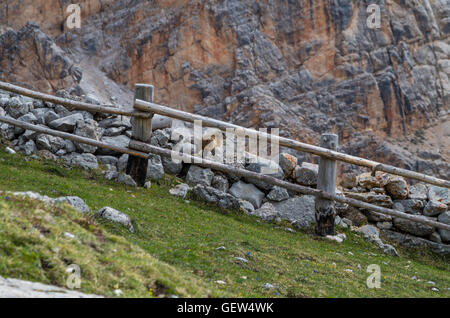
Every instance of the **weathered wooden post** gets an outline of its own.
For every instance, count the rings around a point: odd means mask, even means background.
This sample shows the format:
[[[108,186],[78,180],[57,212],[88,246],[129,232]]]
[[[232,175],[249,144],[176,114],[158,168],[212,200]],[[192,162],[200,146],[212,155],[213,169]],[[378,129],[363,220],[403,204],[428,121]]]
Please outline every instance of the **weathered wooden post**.
[[[315,206],[316,229],[315,227],[316,234],[321,236],[334,235],[335,208],[334,201],[332,201],[316,197]],[[337,169],[336,160],[331,159],[324,157],[320,157],[317,188],[324,192],[335,194]],[[321,134],[320,145],[321,147],[336,151],[338,144],[338,136],[335,134]]]
[[[132,156],[130,154],[128,161],[126,171],[136,182],[138,186],[143,186],[146,180],[148,164],[148,159]],[[147,143],[150,143],[152,128],[152,116],[149,118],[144,118],[132,117],[131,121],[132,125],[132,139]],[[152,85],[142,84],[135,84],[135,93],[134,100],[139,99],[144,101],[153,102],[154,88]]]

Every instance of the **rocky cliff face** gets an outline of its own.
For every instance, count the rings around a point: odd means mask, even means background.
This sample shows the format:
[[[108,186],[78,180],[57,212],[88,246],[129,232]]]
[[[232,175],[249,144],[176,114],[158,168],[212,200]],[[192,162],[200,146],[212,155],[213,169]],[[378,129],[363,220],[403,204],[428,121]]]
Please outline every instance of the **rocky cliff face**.
[[[152,1],[126,0],[110,1],[90,0],[82,1],[82,27],[78,30],[68,30],[64,25],[66,0],[32,1],[7,0],[0,7],[0,24],[19,30],[29,21],[34,21],[64,50],[64,54],[82,69],[85,78],[91,79],[83,88],[106,82],[123,84],[132,89],[135,83],[143,82],[155,85],[157,102],[250,127],[279,127],[282,135],[313,143],[322,132],[333,131],[339,134],[344,149],[378,160],[415,169],[425,160],[422,171],[448,177],[448,145],[439,140],[431,145],[424,142],[422,147],[429,148],[436,159],[421,159],[408,148],[417,134],[441,121],[444,139],[450,135],[447,116],[450,102],[450,2],[446,0],[379,0],[375,1],[321,0],[278,1],[272,0],[244,0],[202,1],[190,0]],[[57,67],[40,63],[41,75],[52,87],[77,84],[79,73],[68,63]],[[374,3],[381,7],[381,29],[370,29],[367,25],[367,6]],[[28,77],[26,68],[11,68],[1,76],[5,79],[17,78],[36,87],[36,77]],[[105,77],[99,82],[97,76],[89,76],[97,71]],[[66,74],[75,79],[70,82],[60,78]],[[0,61],[5,60],[4,53],[0,50]],[[38,50],[29,54],[40,56]],[[55,75],[60,77],[55,85]],[[368,139],[371,147],[365,147]],[[398,146],[404,153],[395,150]]]

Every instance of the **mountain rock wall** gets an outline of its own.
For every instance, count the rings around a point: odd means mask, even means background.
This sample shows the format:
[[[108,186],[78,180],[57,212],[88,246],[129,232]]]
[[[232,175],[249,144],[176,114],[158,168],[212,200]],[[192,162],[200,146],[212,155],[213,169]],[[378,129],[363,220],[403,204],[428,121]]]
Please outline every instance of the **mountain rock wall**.
[[[180,0],[162,1],[126,0],[108,1],[92,0],[82,1],[82,29],[69,30],[64,24],[68,0],[32,1],[7,0],[1,6],[0,25],[13,28],[19,34],[28,21],[35,21],[74,64],[91,61],[80,69],[84,75],[96,69],[113,81],[132,89],[135,83],[150,83],[156,86],[156,102],[249,127],[280,128],[281,135],[317,144],[317,137],[324,132],[338,132],[343,148],[360,155],[365,149],[355,152],[354,143],[366,138],[372,139],[374,149],[383,148],[383,141],[388,143],[389,153],[397,153],[388,139],[402,138],[434,125],[447,117],[450,103],[450,0],[363,0],[299,0],[295,1],[255,0],[227,0],[217,1]],[[38,67],[48,90],[64,85],[77,85],[77,73],[69,63],[63,63],[67,69],[40,63]],[[385,150],[372,154],[370,158],[416,169],[420,160],[407,150],[404,157],[384,158]],[[444,176],[448,175],[448,148],[429,145],[442,162],[421,171]],[[28,76],[29,65],[36,63],[28,63],[25,68],[9,68],[2,78],[19,80],[41,88],[37,77]],[[367,6],[377,3],[381,9],[381,28],[372,30],[367,25]],[[30,51],[32,56],[39,56],[39,52]],[[450,134],[448,124],[444,136]],[[410,163],[401,158],[410,158]]]

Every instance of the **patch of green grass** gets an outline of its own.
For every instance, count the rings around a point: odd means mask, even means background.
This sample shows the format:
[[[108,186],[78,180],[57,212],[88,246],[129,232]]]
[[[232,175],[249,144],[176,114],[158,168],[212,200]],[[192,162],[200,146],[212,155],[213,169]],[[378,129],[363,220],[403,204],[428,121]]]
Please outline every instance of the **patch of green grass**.
[[[195,277],[160,261],[124,238],[110,233],[99,225],[90,217],[75,210],[70,205],[56,206],[7,193],[0,192],[1,197],[0,206],[0,275],[50,284],[65,287],[71,273],[67,272],[69,264],[77,264],[80,268],[81,290],[88,293],[94,293],[114,297],[114,289],[120,289],[124,296],[137,297],[169,295],[196,296],[205,296],[212,295],[206,284]],[[65,236],[66,232],[75,236]]]
[[[450,297],[449,259],[436,256],[425,251],[397,248],[402,257],[394,257],[383,254],[381,250],[350,231],[339,229],[347,234],[347,240],[340,244],[315,237],[308,231],[291,233],[285,229],[286,225],[268,224],[239,212],[227,211],[191,199],[187,202],[169,195],[168,189],[179,181],[174,178],[167,178],[158,183],[153,183],[151,189],[132,188],[102,179],[98,172],[87,172],[77,169],[62,169],[58,163],[38,160],[25,161],[21,155],[8,155],[0,150],[0,189],[11,191],[33,191],[53,197],[69,195],[82,197],[94,212],[107,205],[128,214],[132,219],[136,232],[132,233],[120,226],[101,220],[90,221],[99,223],[96,227],[104,233],[112,233],[120,243],[125,245],[124,237],[130,244],[136,243],[136,248],[159,259],[161,267],[166,262],[180,282],[179,272],[185,274],[186,278],[195,277],[194,284],[206,284],[212,296],[222,295],[252,297]],[[33,270],[20,264],[19,258],[14,258],[6,268],[0,266],[0,275],[12,273],[14,277],[32,277],[38,280],[48,276],[42,276],[43,269]],[[365,283],[369,275],[366,270],[371,263],[381,266],[382,281],[380,289],[369,289]],[[91,270],[87,278],[90,290],[94,291],[98,282],[93,278],[100,273]],[[135,280],[135,295],[142,295],[140,289],[145,289],[149,283]],[[162,275],[156,279],[165,279],[165,285],[175,287],[173,278]],[[109,257],[110,268],[102,268],[106,275],[113,271],[115,258]],[[181,283],[181,288],[191,295],[195,285],[189,286]],[[139,272],[145,262],[137,262],[134,268]],[[81,245],[73,246],[74,253],[84,254],[86,250],[77,252]],[[54,282],[61,283],[61,274],[54,274]],[[275,289],[264,289],[266,282],[274,285]],[[50,249],[46,251],[47,258],[55,257]],[[243,257],[249,261],[245,264],[234,257]],[[207,295],[206,289],[200,289],[199,294]],[[431,291],[432,286],[438,288],[440,292]],[[429,285],[426,281],[433,281],[437,285]],[[82,271],[86,263],[81,262]],[[415,275],[420,281],[411,279]],[[125,250],[122,258],[127,258]]]

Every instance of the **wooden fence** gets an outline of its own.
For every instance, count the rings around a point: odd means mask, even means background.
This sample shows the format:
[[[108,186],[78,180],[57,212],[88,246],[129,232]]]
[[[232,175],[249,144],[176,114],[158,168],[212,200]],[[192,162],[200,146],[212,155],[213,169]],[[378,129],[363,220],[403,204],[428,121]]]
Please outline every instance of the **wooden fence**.
[[[405,219],[450,231],[450,225],[435,221],[421,216],[408,214],[397,210],[386,208],[351,198],[344,197],[335,193],[336,181],[336,162],[340,161],[370,168],[372,172],[381,171],[443,187],[450,188],[450,182],[446,180],[404,169],[341,153],[336,151],[338,144],[337,134],[322,134],[320,146],[316,146],[285,138],[271,135],[218,120],[174,109],[153,103],[154,86],[142,84],[136,85],[133,111],[106,105],[94,105],[65,99],[19,87],[8,83],[0,82],[0,89],[36,99],[66,106],[71,109],[76,109],[132,117],[133,136],[128,147],[124,148],[111,145],[92,139],[71,134],[31,124],[8,117],[0,116],[0,122],[46,134],[130,155],[127,166],[127,171],[139,185],[143,185],[146,179],[148,159],[151,153],[166,157],[181,157],[188,158],[197,165],[215,170],[255,179],[299,193],[316,196],[316,233],[321,236],[334,234],[334,220],[335,214],[333,201],[344,203],[383,214]],[[282,146],[320,156],[318,184],[317,189],[295,184],[266,175],[242,169],[238,169],[229,165],[185,154],[181,154],[170,150],[150,145],[153,114],[157,114],[189,122],[201,121],[203,126],[216,128],[223,131],[229,128],[236,129],[255,136],[274,139]]]

